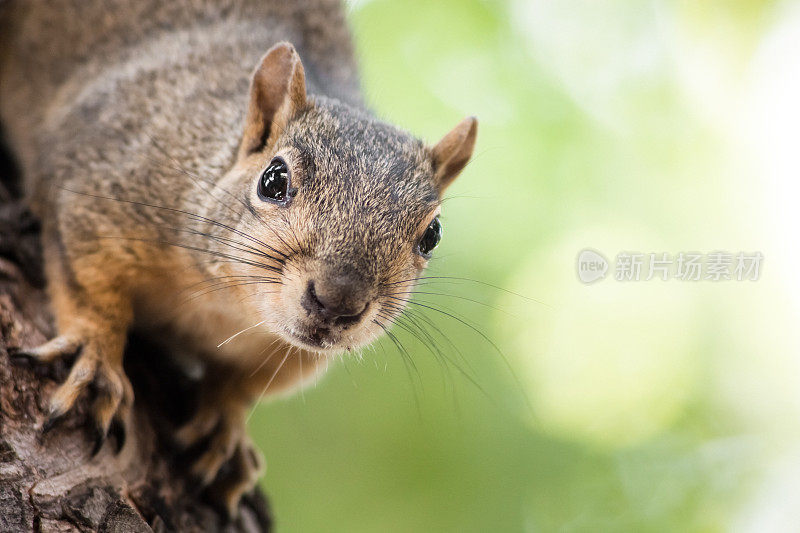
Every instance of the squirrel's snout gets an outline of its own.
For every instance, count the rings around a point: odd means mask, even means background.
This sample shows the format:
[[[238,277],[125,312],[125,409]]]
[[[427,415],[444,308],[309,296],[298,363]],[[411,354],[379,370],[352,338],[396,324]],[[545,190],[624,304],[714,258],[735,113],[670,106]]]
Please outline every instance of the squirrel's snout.
[[[368,289],[363,281],[353,276],[340,275],[321,280],[309,281],[301,301],[302,307],[311,315],[322,322],[345,326],[358,322],[368,307]]]

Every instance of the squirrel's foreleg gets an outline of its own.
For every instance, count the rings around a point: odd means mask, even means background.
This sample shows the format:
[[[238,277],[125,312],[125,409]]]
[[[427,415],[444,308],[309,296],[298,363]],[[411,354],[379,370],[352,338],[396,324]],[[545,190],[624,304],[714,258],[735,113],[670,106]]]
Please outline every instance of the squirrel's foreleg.
[[[191,468],[192,475],[213,494],[214,500],[222,504],[230,515],[235,513],[242,495],[253,489],[263,469],[263,458],[248,436],[246,429],[247,412],[255,399],[248,391],[247,382],[257,380],[257,375],[242,379],[241,370],[215,365],[207,370],[205,379],[208,383],[199,388],[206,393],[200,399],[200,404],[194,416],[177,431],[174,437],[176,444],[183,449],[189,448],[204,440],[209,442]],[[224,475],[220,475],[222,467],[226,462],[229,466]]]
[[[77,358],[66,380],[58,388],[49,401],[49,415],[43,426],[45,432],[72,409],[78,397],[91,385],[95,393],[91,409],[96,438],[94,454],[100,449],[110,430],[116,434],[118,451],[124,443],[125,431],[133,401],[133,389],[122,367],[123,353],[128,325],[132,317],[129,302],[107,280],[107,276],[96,275],[103,270],[101,264],[87,270],[84,264],[81,271],[84,275],[81,279],[67,278],[69,272],[65,257],[49,247],[45,238],[45,251],[47,263],[49,288],[55,312],[59,335],[41,346],[18,352],[17,357],[21,356],[43,363],[50,363],[58,358],[77,354]],[[80,283],[86,279],[92,279],[92,284]]]

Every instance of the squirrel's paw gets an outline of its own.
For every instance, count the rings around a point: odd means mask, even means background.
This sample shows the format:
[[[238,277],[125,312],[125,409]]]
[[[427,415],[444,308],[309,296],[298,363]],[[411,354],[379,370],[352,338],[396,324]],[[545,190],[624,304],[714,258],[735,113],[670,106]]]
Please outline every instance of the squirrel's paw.
[[[59,358],[80,352],[65,381],[55,391],[49,402],[48,417],[42,427],[43,434],[52,429],[71,410],[80,394],[90,386],[94,392],[94,398],[91,408],[91,412],[94,424],[95,443],[92,455],[99,452],[110,431],[116,437],[117,452],[123,447],[125,439],[125,425],[133,400],[133,389],[121,365],[112,365],[102,356],[100,351],[91,344],[70,336],[59,336],[36,348],[21,351],[15,354],[16,359],[22,357],[41,363],[49,363]]]
[[[238,515],[239,504],[242,496],[253,490],[264,469],[263,456],[246,436],[238,445],[229,463],[229,467],[220,480],[209,488],[210,497],[221,506],[230,518],[234,518]]]
[[[210,485],[216,478],[222,466],[234,456],[238,446],[247,439],[246,428],[244,424],[236,420],[230,420],[222,415],[211,428],[213,430],[210,434],[207,446],[191,467],[191,474],[204,486]],[[198,437],[201,428],[197,426],[185,426],[178,431],[178,438],[182,437],[185,444],[187,433],[193,433],[193,437]],[[202,422],[198,421],[197,424],[205,426],[206,420]]]
[[[235,508],[242,494],[253,488],[262,470],[261,456],[248,437],[244,420],[245,410],[237,406],[227,409],[209,405],[199,410],[190,421],[178,429],[174,437],[176,444],[183,449],[192,447],[204,440],[209,441],[191,467],[191,474],[204,486],[208,486],[215,482],[222,468],[227,462],[229,467],[210,491],[216,494],[215,499],[224,504],[227,509]]]

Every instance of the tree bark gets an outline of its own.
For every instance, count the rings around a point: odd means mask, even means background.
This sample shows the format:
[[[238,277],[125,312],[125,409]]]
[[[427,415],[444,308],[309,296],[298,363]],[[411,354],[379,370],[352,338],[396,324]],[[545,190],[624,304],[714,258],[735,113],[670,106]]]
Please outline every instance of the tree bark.
[[[194,404],[193,383],[169,363],[170,358],[144,339],[131,336],[126,355],[126,370],[135,388],[134,421],[119,452],[114,438],[109,438],[96,456],[91,455],[93,445],[85,414],[91,397],[82,398],[76,408],[52,430],[41,432],[48,398],[66,374],[70,360],[48,367],[20,363],[12,358],[15,350],[38,345],[55,334],[44,288],[38,223],[19,199],[20,189],[12,163],[5,153],[0,153],[0,532],[58,532],[89,531],[115,532],[188,531],[260,532],[270,530],[271,521],[265,498],[258,490],[242,499],[237,518],[229,518],[210,503],[188,478],[186,466],[191,457],[177,452],[169,445],[169,433],[191,414]],[[224,469],[217,483],[225,483]]]

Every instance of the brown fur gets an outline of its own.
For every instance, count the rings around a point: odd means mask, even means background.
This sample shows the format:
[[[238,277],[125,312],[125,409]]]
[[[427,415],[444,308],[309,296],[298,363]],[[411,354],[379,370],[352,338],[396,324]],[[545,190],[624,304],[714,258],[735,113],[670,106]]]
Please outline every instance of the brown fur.
[[[24,171],[32,204],[43,221],[47,274],[60,336],[28,353],[44,361],[81,350],[68,379],[51,399],[52,418],[62,416],[91,382],[99,389],[93,417],[101,440],[113,423],[124,424],[134,397],[121,365],[125,338],[130,328],[164,332],[176,350],[204,369],[207,395],[196,416],[175,436],[186,447],[210,435],[210,447],[193,468],[204,484],[212,483],[222,463],[232,459],[242,465],[242,482],[220,496],[231,508],[256,479],[260,463],[244,430],[244,413],[258,397],[294,388],[326,367],[331,354],[361,347],[378,337],[403,308],[396,297],[409,289],[427,262],[417,251],[418,240],[438,211],[442,192],[467,163],[475,143],[476,121],[467,118],[434,148],[375,118],[362,108],[348,32],[338,0],[283,1],[25,0],[0,13],[4,64],[0,81],[0,114]],[[285,207],[261,200],[255,191],[260,175],[276,155],[286,160],[296,194]],[[308,310],[307,300],[315,283],[319,297],[365,308],[349,321],[323,319]]]

